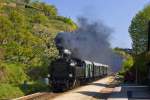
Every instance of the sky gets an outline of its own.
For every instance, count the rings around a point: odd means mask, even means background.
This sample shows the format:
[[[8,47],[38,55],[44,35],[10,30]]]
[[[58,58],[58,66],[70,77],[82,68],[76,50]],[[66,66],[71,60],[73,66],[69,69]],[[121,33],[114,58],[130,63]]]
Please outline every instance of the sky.
[[[131,48],[132,48],[132,42],[130,36],[128,32],[128,28],[130,24],[132,19],[138,11],[142,10],[149,2],[149,0],[43,0],[44,2],[55,5],[58,10],[59,15],[62,15],[71,18],[76,22],[77,22],[77,18],[81,16],[84,16],[90,19],[90,20],[99,21],[99,20],[103,22],[104,24],[108,26],[114,30],[112,34],[111,33],[110,42],[112,47]]]

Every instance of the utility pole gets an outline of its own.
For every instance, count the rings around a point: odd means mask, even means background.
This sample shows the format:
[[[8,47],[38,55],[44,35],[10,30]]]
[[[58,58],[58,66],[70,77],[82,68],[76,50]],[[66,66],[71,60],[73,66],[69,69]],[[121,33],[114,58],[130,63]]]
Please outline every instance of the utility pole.
[[[148,44],[147,48],[147,52],[149,52],[150,50],[150,20],[148,23],[148,41],[147,39],[148,43],[147,46]]]
[[[138,69],[136,65],[136,84],[138,84]]]
[[[135,82],[137,85],[138,83],[138,66],[136,64],[135,68],[136,67],[135,71],[137,72],[135,73],[136,75],[135,79],[136,77]],[[138,53],[137,54],[137,49],[136,47],[134,59],[136,60],[136,57]]]
[[[150,20],[148,23],[148,42],[147,46],[148,44],[147,48],[147,52],[149,52],[150,50]],[[149,67],[148,76],[148,81],[149,83],[148,84],[150,85],[150,66],[147,67]],[[148,63],[148,65],[149,65],[149,64]]]
[[[147,35],[147,48],[146,52],[149,52],[150,50],[150,22],[149,20],[147,26],[148,24],[147,32],[148,30]],[[136,69],[136,84],[138,84],[138,68],[137,65],[135,71]],[[137,47],[135,51],[136,51],[135,54],[135,59],[137,54],[138,54],[137,51]]]

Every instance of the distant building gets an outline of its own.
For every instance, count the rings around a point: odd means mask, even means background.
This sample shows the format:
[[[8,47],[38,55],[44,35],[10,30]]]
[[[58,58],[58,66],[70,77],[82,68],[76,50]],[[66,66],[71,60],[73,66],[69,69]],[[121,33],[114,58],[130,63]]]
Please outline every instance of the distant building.
[[[16,3],[11,3],[7,4],[7,6],[15,8],[16,7]]]
[[[132,54],[133,54],[133,50],[128,48],[124,48],[126,49],[121,49],[127,53]]]
[[[14,8],[16,7],[16,3],[0,3],[0,7],[6,6]]]

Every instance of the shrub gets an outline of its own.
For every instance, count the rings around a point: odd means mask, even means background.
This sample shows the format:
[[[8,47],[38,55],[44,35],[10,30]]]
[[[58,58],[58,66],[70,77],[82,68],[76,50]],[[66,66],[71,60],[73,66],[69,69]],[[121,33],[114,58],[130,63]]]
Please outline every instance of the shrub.
[[[0,84],[0,99],[10,99],[19,97],[24,95],[24,94],[20,88],[14,85],[10,84]]]
[[[13,83],[17,84],[22,83],[25,79],[26,81],[28,77],[27,76],[24,70],[24,65],[20,64],[6,63],[0,62],[0,70],[3,75],[1,76],[0,81],[2,83]]]

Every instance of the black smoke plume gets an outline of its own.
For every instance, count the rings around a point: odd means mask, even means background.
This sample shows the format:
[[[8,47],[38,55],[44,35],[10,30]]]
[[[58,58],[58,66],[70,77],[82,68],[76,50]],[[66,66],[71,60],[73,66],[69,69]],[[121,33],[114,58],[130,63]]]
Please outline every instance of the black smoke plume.
[[[88,21],[88,19],[81,17],[79,18],[78,19],[78,25],[79,27],[77,31],[71,32],[70,33],[66,32],[62,32],[57,34],[56,38],[57,44],[59,41],[59,46],[63,47],[64,48],[68,49],[72,52],[72,56],[76,58],[79,58],[83,60],[87,60],[96,62],[109,65],[112,66],[117,66],[112,69],[115,71],[117,70],[121,64],[122,63],[120,63],[122,59],[112,51],[109,41],[111,33],[113,32],[112,29],[103,24],[100,20],[100,22],[92,22]],[[117,67],[118,65],[118,68]]]

